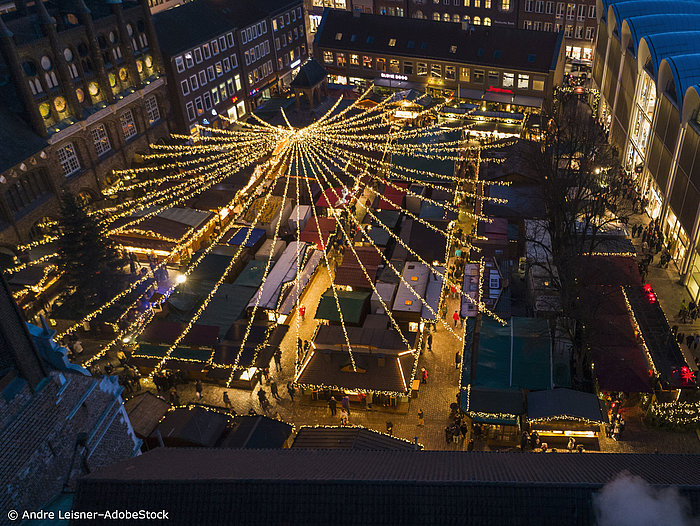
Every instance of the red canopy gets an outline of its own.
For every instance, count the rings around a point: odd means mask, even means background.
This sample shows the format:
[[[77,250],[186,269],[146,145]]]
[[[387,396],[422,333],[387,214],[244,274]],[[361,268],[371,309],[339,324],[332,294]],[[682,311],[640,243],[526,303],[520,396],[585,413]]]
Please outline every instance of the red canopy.
[[[383,194],[378,203],[377,208],[379,210],[401,210],[403,207],[403,203],[407,188],[409,187],[408,183],[394,183],[391,185],[386,185]]]

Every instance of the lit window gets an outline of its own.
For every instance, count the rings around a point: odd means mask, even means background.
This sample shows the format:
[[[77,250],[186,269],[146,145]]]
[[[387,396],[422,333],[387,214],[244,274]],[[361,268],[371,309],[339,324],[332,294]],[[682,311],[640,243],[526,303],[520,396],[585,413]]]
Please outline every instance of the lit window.
[[[389,41],[389,46],[391,47],[395,47],[396,43],[396,39],[395,38],[391,38]]]
[[[514,74],[512,73],[504,72],[503,75],[502,82],[504,87],[513,87],[514,85]]]
[[[342,34],[343,36],[342,32],[337,32],[335,36],[335,40],[337,40],[338,41],[342,39]]]
[[[518,77],[518,89],[527,89],[529,85],[529,75],[523,74],[519,74]]]
[[[91,134],[97,155],[100,156],[106,153],[112,149],[106,130],[104,125],[99,125],[91,130]]]
[[[333,53],[329,51],[324,51],[323,54],[324,59],[324,63],[328,64],[332,64],[334,60]]]
[[[129,139],[137,134],[137,131],[133,116],[132,110],[128,110],[120,116],[120,121],[125,139]]]
[[[145,99],[145,105],[146,113],[149,126],[161,119],[156,97],[152,95],[152,97]]]
[[[57,150],[59,161],[63,169],[64,175],[67,177],[79,171],[81,167],[75,151],[74,145],[70,143]]]

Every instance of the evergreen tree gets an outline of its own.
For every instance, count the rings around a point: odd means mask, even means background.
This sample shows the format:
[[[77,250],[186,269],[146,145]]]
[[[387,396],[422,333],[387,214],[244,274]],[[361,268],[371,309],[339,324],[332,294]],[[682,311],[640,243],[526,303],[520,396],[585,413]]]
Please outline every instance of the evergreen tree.
[[[104,235],[97,221],[78,202],[73,194],[66,192],[61,199],[59,226],[60,237],[58,243],[58,265],[64,273],[67,286],[74,289],[70,302],[77,314],[83,314],[114,296],[119,286],[119,277],[118,272],[123,263],[114,243]]]

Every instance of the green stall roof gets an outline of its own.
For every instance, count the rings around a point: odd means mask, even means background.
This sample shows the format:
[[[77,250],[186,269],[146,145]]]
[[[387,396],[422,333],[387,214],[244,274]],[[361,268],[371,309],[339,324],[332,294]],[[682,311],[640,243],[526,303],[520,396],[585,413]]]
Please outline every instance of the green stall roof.
[[[512,317],[505,326],[485,316],[482,322],[476,368],[473,385],[494,389],[518,389],[541,390],[552,388],[551,341],[549,326],[547,320],[532,318]]]
[[[179,347],[174,349],[170,355],[170,359],[176,359],[197,360],[205,362],[211,357],[213,351],[204,349],[196,349],[181,347]],[[134,356],[141,357],[156,358],[160,359],[164,357],[168,349],[168,346],[147,344],[140,344],[138,348],[134,353]]]
[[[267,262],[266,260],[251,260],[246,266],[234,282],[233,284],[239,286],[252,287],[256,289],[260,287],[265,273],[265,269]]]
[[[413,170],[430,172],[453,177],[455,168],[453,160],[438,160],[421,156],[409,155],[393,155],[393,166],[392,170],[400,177],[405,176],[415,180],[427,181],[434,180],[445,180],[438,177],[426,175],[414,172]],[[404,144],[419,146],[419,152],[429,154],[433,153],[438,154],[440,153],[431,146],[434,144],[440,144],[446,142],[459,140],[461,132],[458,130],[450,130],[438,135],[427,137],[412,138],[404,141],[398,141],[400,146]]]
[[[344,322],[352,324],[360,324],[366,311],[371,292],[336,290]],[[315,319],[326,319],[330,321],[340,322],[340,318],[332,289],[328,289],[322,296],[317,309]]]

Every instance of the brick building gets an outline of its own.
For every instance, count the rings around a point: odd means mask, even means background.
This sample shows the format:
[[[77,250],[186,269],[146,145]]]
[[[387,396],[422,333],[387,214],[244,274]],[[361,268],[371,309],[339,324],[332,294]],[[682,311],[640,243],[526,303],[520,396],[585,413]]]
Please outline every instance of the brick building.
[[[273,93],[278,92],[291,82],[292,73],[308,56],[303,17],[302,0],[229,1],[218,3],[203,0],[184,4],[156,15],[154,19],[166,65],[176,125],[182,133],[195,133],[197,125],[225,126],[219,114],[235,120],[244,116]]]
[[[515,27],[517,25],[518,7],[519,0],[408,0],[409,6],[409,17],[414,18],[420,18],[446,22],[467,22],[475,25]]]
[[[561,2],[552,0],[519,0],[518,24],[520,28],[529,30],[544,31],[564,32],[567,59],[590,65],[592,60],[593,41],[595,37],[597,24],[596,15],[596,0],[581,0],[576,3]]]
[[[69,363],[65,349],[52,342],[54,331],[25,324],[4,280],[0,275],[0,409],[0,476],[4,482],[4,489],[0,497],[0,506],[5,510],[39,510],[67,496],[64,492],[72,492],[76,477],[138,454],[141,444],[134,433],[122,403],[117,377],[93,377],[82,367]]]
[[[17,244],[41,236],[45,219],[55,217],[59,193],[66,188],[87,200],[98,198],[102,189],[112,182],[112,169],[129,167],[135,155],[169,133],[167,121],[168,109],[161,58],[146,0],[106,2],[99,0],[77,0],[46,5],[38,1],[28,7],[26,1],[16,2],[17,10],[2,15],[0,22],[0,68],[8,80],[0,88],[0,113],[3,117],[0,129],[0,243]]]

